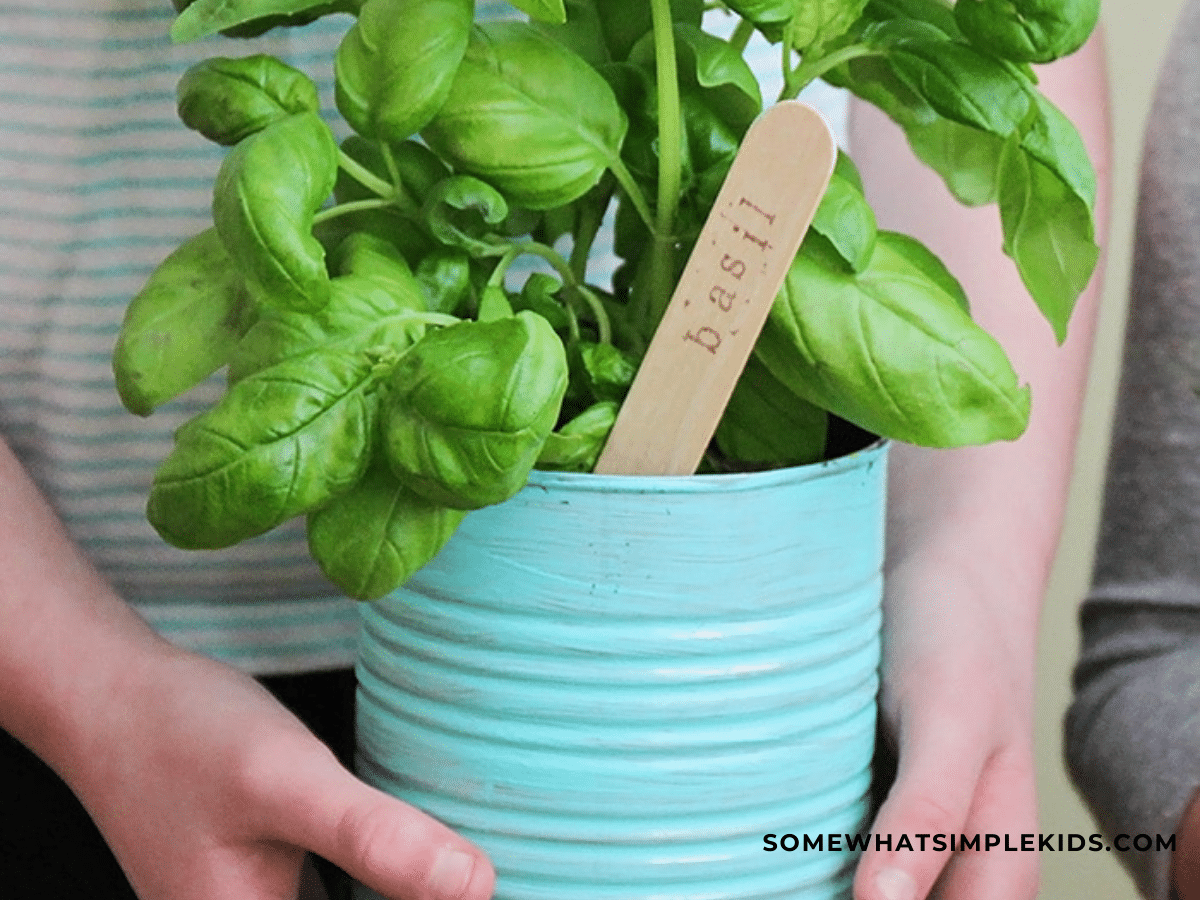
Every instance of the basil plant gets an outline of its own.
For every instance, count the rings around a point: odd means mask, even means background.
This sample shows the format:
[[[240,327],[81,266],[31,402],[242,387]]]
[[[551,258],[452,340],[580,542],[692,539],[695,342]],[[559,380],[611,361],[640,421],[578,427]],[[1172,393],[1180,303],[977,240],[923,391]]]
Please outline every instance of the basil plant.
[[[475,22],[473,0],[199,0],[183,4],[171,34],[177,41],[298,26],[332,12],[349,22],[334,61],[337,106],[350,137],[336,139],[308,75],[268,55],[208,59],[190,69],[178,86],[182,122],[229,149],[214,186],[212,227],[184,243],[161,264],[129,306],[113,359],[120,395],[131,412],[144,415],[224,368],[228,390],[180,431],[152,486],[147,517],[167,541],[184,548],[223,548],[305,515],[312,554],[330,578],[350,596],[372,599],[392,590],[436,553],[468,510],[503,501],[522,487],[532,468],[590,471],[745,131],[765,102],[742,53],[756,31],[779,48],[785,100],[820,78],[875,104],[903,128],[913,148],[964,204],[998,206],[1006,251],[1059,340],[1095,264],[1093,171],[1074,126],[1039,93],[1033,67],[1078,49],[1097,21],[1098,0],[728,0],[718,5],[738,22],[727,39],[705,31],[704,0],[512,0],[525,20]],[[1016,438],[1027,424],[1031,399],[998,343],[973,321],[964,291],[935,255],[910,236],[878,229],[852,160],[843,154],[705,458],[704,472],[809,464],[838,452],[846,433],[945,447]],[[589,270],[590,251],[603,223],[611,223],[620,268],[604,285]],[[526,255],[543,263],[513,268]]]

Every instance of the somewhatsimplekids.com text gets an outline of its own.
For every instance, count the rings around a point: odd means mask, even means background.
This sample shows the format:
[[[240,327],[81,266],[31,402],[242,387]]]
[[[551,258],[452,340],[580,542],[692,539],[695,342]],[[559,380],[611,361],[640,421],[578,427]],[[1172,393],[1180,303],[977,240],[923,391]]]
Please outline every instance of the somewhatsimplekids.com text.
[[[827,833],[818,834],[768,833],[763,836],[763,850],[767,852],[835,852],[876,850],[881,851],[930,851],[963,852],[969,851],[1008,852],[1130,852],[1175,851],[1175,835],[1118,834],[1110,840],[1101,834],[1047,833],[997,834],[993,833],[959,834],[925,833],[876,834],[870,833],[843,834]]]

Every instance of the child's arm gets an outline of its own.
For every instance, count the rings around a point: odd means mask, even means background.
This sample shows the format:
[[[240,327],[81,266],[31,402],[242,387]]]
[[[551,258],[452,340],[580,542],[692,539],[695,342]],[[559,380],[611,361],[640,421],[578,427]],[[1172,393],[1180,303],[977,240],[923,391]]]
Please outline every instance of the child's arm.
[[[1032,744],[1033,681],[1039,611],[1062,526],[1100,288],[1099,271],[1078,303],[1065,345],[1060,348],[1002,251],[996,207],[965,209],[951,198],[938,178],[914,159],[900,132],[875,109],[856,102],[851,111],[850,148],[882,227],[909,232],[939,254],[967,291],[975,318],[1003,344],[1021,378],[1032,386],[1033,408],[1029,430],[1019,441],[959,450],[925,450],[898,444],[892,448],[882,714],[899,754],[898,778],[872,829],[878,833],[934,834],[1037,833]],[[928,841],[926,852],[872,850],[861,860],[855,894],[861,900],[907,900],[925,896],[940,873],[945,900],[1011,900],[1036,896],[1037,853],[936,853]],[[1103,243],[1107,225],[1109,153],[1107,84],[1101,39],[1095,36],[1078,54],[1039,69],[1040,88],[1072,119],[1082,134],[1098,173],[1097,240]]]
[[[428,816],[359,782],[336,761],[335,755],[254,680],[225,665],[173,648],[147,627],[77,550],[6,444],[0,441],[0,714],[0,725],[42,757],[77,793],[109,843],[141,900],[275,900],[295,895],[304,850],[314,850],[386,896],[438,900],[488,900],[495,880],[491,865],[481,852]]]

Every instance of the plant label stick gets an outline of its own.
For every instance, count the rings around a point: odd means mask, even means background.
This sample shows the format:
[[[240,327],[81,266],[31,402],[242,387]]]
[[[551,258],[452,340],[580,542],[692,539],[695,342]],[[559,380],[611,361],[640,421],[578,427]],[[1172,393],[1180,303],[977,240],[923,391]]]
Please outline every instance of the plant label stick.
[[[794,100],[774,105],[750,126],[620,411],[594,471],[609,474],[682,475],[694,473],[713,434],[828,183],[836,160],[836,142],[826,122],[813,108]]]

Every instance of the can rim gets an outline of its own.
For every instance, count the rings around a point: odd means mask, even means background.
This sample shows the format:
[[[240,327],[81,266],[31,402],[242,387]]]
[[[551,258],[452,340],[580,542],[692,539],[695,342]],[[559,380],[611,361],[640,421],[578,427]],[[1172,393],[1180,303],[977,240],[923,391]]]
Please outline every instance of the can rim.
[[[871,468],[885,459],[890,442],[881,437],[862,449],[828,460],[796,466],[747,472],[674,476],[620,475],[554,471],[533,469],[524,490],[543,490],[615,493],[697,493],[759,490],[842,475]]]

